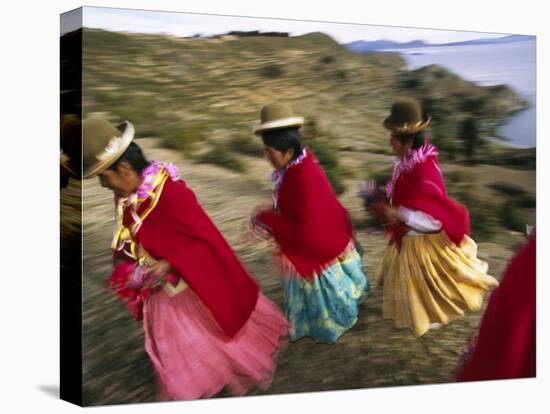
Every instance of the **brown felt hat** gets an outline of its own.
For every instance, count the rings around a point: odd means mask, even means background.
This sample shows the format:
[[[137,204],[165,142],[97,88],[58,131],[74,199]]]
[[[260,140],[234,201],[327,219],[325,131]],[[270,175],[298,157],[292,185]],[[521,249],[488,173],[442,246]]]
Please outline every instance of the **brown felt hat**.
[[[385,119],[383,124],[385,128],[396,134],[413,134],[422,130],[427,127],[431,120],[431,117],[423,117],[422,112],[421,105],[419,101],[413,98],[400,98],[393,103],[389,117]]]
[[[277,103],[273,103],[264,106],[260,113],[260,124],[254,128],[254,132],[256,135],[260,135],[264,132],[270,130],[296,127],[298,128],[302,126],[304,122],[304,118],[300,116],[296,116],[293,112],[290,106]]]
[[[134,138],[134,127],[130,122],[126,121],[116,126],[116,127],[104,119],[97,117],[84,120],[82,127],[83,167],[83,178],[90,178],[99,175],[111,166],[126,150]]]

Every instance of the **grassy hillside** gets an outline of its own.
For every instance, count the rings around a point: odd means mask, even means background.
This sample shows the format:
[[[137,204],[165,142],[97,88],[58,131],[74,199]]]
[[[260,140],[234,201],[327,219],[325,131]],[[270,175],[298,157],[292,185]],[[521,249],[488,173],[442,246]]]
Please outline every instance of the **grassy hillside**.
[[[447,112],[438,111],[442,101],[447,101],[446,107],[464,117],[480,109],[467,107],[463,102],[475,100],[491,103],[496,101],[492,92],[449,74],[443,69],[415,72],[403,71],[404,61],[396,54],[362,55],[355,54],[320,32],[297,37],[229,36],[218,38],[178,38],[155,35],[122,34],[88,29],[84,31],[84,112],[109,112],[112,116],[131,119],[136,123],[139,133],[178,141],[187,151],[194,141],[221,141],[230,139],[233,133],[248,135],[262,105],[273,100],[288,102],[308,118],[316,118],[319,128],[336,138],[339,146],[352,146],[357,150],[377,148],[386,144],[386,134],[380,124],[396,96],[411,93],[427,98],[434,114],[434,126],[446,121]],[[510,105],[500,105],[498,115],[503,116]],[[457,92],[452,95],[439,92],[441,88]],[[497,100],[503,102],[516,97],[512,94]],[[487,108],[489,117],[495,117],[494,108]],[[439,85],[435,93],[428,93],[435,85]]]
[[[109,112],[114,116],[134,119],[141,134],[172,137],[171,128],[188,129],[206,141],[228,139],[233,131],[241,131],[247,135],[256,121],[262,105],[273,100],[289,102],[307,117],[316,116],[324,128],[346,140],[368,143],[377,141],[383,132],[379,122],[396,92],[391,76],[365,59],[350,52],[322,34],[314,34],[292,38],[181,39],[158,36],[129,35],[97,31],[84,31],[84,48],[85,112]]]

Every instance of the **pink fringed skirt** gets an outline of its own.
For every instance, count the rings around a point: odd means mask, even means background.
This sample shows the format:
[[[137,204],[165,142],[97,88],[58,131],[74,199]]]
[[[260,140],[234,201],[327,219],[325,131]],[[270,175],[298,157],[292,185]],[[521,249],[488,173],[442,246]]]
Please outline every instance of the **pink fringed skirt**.
[[[286,345],[289,326],[284,316],[270,300],[260,293],[256,306],[248,321],[234,338],[227,343],[223,338],[223,333],[210,311],[189,287],[174,296],[168,295],[164,289],[149,297],[144,303],[143,314],[145,337],[145,347],[157,374],[159,400],[188,400],[211,397],[217,394],[225,388],[231,393],[237,395],[245,395],[254,385],[265,391],[271,383],[276,369],[275,357],[280,348]]]

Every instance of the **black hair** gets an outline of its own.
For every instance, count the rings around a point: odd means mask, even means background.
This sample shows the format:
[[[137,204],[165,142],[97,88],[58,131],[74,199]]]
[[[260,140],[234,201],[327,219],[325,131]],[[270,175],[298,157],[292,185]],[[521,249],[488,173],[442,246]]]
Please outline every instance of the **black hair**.
[[[110,169],[116,171],[118,166],[121,162],[126,161],[135,170],[138,175],[147,167],[149,163],[145,157],[140,147],[136,143],[132,142],[125,151],[109,168]]]
[[[424,130],[411,134],[396,134],[392,135],[403,145],[410,143],[412,143],[411,148],[416,149],[420,148],[424,143],[426,138]]]
[[[297,128],[284,128],[282,129],[269,130],[262,133],[262,139],[264,144],[277,150],[286,153],[291,147],[294,151],[293,160],[297,158],[301,155],[302,149],[301,136]]]

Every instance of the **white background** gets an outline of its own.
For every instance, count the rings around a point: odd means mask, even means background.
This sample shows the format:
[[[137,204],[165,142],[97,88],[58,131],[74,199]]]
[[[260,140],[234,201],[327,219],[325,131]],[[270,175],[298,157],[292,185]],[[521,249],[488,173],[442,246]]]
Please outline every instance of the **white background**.
[[[29,412],[75,412],[80,409],[57,399],[59,368],[59,281],[58,204],[59,13],[84,5],[76,1],[36,2],[10,0],[3,3],[1,14],[1,118],[2,180],[6,186],[0,200],[1,225],[0,276],[3,283],[0,300],[0,411],[6,413]],[[539,265],[538,269],[539,349],[538,357],[539,379],[532,380],[408,387],[267,397],[239,398],[181,403],[148,404],[87,409],[125,413],[256,412],[358,412],[363,413],[396,412],[458,413],[475,412],[524,413],[543,412],[549,405],[548,332],[540,322],[547,322],[548,305],[542,302],[547,296],[549,283],[543,279],[549,260],[544,258],[547,202],[548,191],[542,188],[548,167],[543,164],[550,132],[542,114],[548,114],[548,81],[544,76],[550,76],[548,60],[549,40],[544,2],[524,0],[511,3],[493,0],[427,1],[397,0],[375,2],[342,0],[328,2],[287,0],[263,1],[230,0],[166,1],[121,0],[117,1],[88,1],[85,5],[213,13],[248,16],[273,17],[416,27],[527,34],[538,35],[538,95],[537,99],[538,139],[538,223]]]

